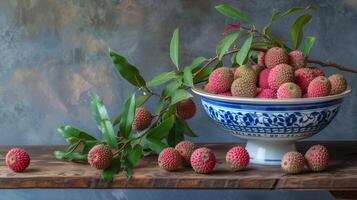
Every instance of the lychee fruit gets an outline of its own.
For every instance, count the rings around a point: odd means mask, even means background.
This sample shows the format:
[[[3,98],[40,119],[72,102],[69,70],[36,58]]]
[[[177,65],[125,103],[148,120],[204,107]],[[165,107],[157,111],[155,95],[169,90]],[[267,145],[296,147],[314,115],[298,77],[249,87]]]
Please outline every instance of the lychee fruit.
[[[215,92],[213,84],[207,83],[204,87],[204,91],[205,91],[209,93],[216,94],[216,92]]]
[[[265,66],[256,64],[254,65],[252,65],[252,69],[254,70],[257,75],[263,70],[266,68]]]
[[[256,84],[246,80],[247,79],[242,78],[238,78],[232,83],[231,90],[233,96],[240,97],[255,97],[257,93],[257,89]]]
[[[316,77],[314,72],[313,69],[309,68],[302,68],[295,70],[294,74],[295,78],[295,83],[300,86],[301,89],[303,93],[306,93],[308,88],[308,86],[312,80]]]
[[[98,144],[100,145],[95,145],[88,153],[87,160],[88,158],[88,163],[93,167],[99,169],[104,169],[108,168],[111,164],[113,159],[113,154],[109,146],[102,144]]]
[[[275,91],[271,89],[262,89],[257,93],[259,94],[255,97],[259,98],[274,99],[278,98],[277,97],[277,95],[276,91]]]
[[[164,149],[160,152],[160,153],[158,157],[158,165],[162,168],[168,171],[174,171],[180,168],[182,164],[182,158],[179,152],[175,148],[169,147]]]
[[[298,50],[293,50],[295,51],[292,51],[288,54],[289,58],[289,64],[295,68],[295,70],[301,68],[305,67],[306,65],[306,59],[303,53],[304,52],[302,52]]]
[[[229,91],[227,92],[226,92],[218,94],[218,95],[225,96],[233,96],[231,92]]]
[[[211,88],[210,88],[213,92],[214,93],[222,93],[230,90],[230,87],[232,83],[234,80],[234,74],[233,74],[231,69],[226,67],[222,67],[216,69],[210,74],[208,82],[210,84]]]
[[[309,148],[309,149],[305,154],[305,156],[306,162],[309,168],[313,171],[321,171],[325,170],[328,164],[329,155],[326,147],[322,145],[313,145],[313,146]]]
[[[6,154],[5,161],[6,165],[12,170],[15,172],[22,172],[29,166],[30,162],[30,157],[28,153],[23,149],[19,148],[13,148]]]
[[[301,153],[292,151],[293,152],[289,152],[285,153],[283,157],[281,162],[281,166],[284,171],[288,173],[293,174],[299,173],[303,171],[305,166],[305,161],[304,157]]]
[[[277,91],[277,98],[279,99],[296,98],[301,98],[302,96],[302,92],[300,88],[297,84],[290,82],[289,82],[281,85]]]
[[[309,97],[321,97],[330,95],[331,85],[329,81],[326,77],[320,76],[318,76],[311,81],[308,87],[308,92],[307,90],[308,96]]]
[[[241,78],[246,79],[246,80],[255,84],[257,81],[257,75],[255,71],[251,66],[247,65],[243,65],[239,67],[235,70],[234,77],[234,79]]]
[[[196,106],[192,99],[190,98],[188,99],[182,100],[177,103],[176,106],[176,114],[179,118],[184,119],[189,119],[193,117],[195,115],[196,111]]]
[[[280,64],[278,65],[277,65],[272,69],[271,70],[268,77],[268,83],[270,88],[274,90],[276,90],[283,84],[289,82],[294,82],[294,72],[293,67],[287,64]]]
[[[236,70],[238,67],[233,67],[229,68],[233,74],[234,74]]]
[[[329,82],[330,80],[331,88],[330,95],[334,95],[339,94],[343,92],[347,89],[347,82],[345,78],[342,75],[338,74],[334,74],[328,77]]]
[[[320,69],[316,67],[307,67],[310,68],[313,72],[315,77],[320,76],[325,76],[325,73]]]
[[[132,129],[138,131],[144,130],[145,129],[149,127],[153,118],[150,112],[143,107],[138,107],[137,109],[136,107],[134,118],[132,125]]]
[[[260,88],[264,88],[265,89],[269,88],[269,85],[268,80],[269,74],[271,69],[265,68],[267,69],[262,70],[259,74],[259,78],[258,85]]]
[[[258,56],[257,57],[257,64],[260,66],[265,66],[265,52],[259,52]]]
[[[226,161],[229,166],[235,171],[239,171],[244,169],[245,168],[246,168],[249,163],[249,155],[247,151],[244,147],[240,146],[237,146],[232,148],[227,152],[226,157]]]
[[[277,65],[285,63],[285,64],[289,63],[289,57],[287,52],[285,49],[278,47],[271,47],[265,54],[265,66],[268,68],[273,68]]]
[[[191,165],[194,171],[198,173],[206,174],[212,172],[214,168],[216,163],[216,159],[214,153],[209,148],[203,147],[195,150],[192,154],[190,159]]]
[[[184,167],[185,166],[191,166],[190,159],[192,154],[195,149],[195,145],[192,142],[188,141],[182,141],[176,145],[175,148],[180,154],[182,157]]]

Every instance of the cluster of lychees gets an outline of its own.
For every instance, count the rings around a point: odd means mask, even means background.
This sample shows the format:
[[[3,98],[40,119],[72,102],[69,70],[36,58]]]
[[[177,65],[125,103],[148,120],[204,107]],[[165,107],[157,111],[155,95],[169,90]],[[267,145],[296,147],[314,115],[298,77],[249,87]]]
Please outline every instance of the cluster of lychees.
[[[346,90],[347,86],[347,81],[342,75],[334,74],[327,78],[321,69],[314,67],[307,67],[307,60],[301,51],[295,50],[288,53],[285,49],[278,47],[274,47],[265,52],[260,52],[257,59],[257,64],[252,66],[246,65],[231,68],[223,67],[216,69],[210,74],[208,82],[203,89],[207,92],[220,95],[241,97],[278,99],[295,98],[305,98],[320,97],[339,94]]]
[[[195,145],[189,141],[183,141],[178,143],[174,149],[170,147],[165,149],[160,152],[158,159],[158,165],[162,168],[168,171],[173,171],[177,170],[183,166],[189,167],[191,166],[196,173],[206,174],[212,172],[216,164],[216,158],[214,152],[210,149],[206,147],[203,147],[195,149]],[[248,166],[249,162],[249,155],[245,148],[241,146],[237,146],[232,148],[227,152],[226,157],[226,163],[230,166],[232,170],[237,171],[242,170]]]
[[[294,174],[299,173],[303,171],[305,167],[306,164],[310,170],[316,172],[325,170],[328,164],[329,155],[328,152],[327,148],[322,145],[315,145],[311,147],[310,147],[308,151],[306,152],[304,157],[301,153],[294,151],[288,152],[284,155],[282,159],[281,166],[282,168],[285,172]]]

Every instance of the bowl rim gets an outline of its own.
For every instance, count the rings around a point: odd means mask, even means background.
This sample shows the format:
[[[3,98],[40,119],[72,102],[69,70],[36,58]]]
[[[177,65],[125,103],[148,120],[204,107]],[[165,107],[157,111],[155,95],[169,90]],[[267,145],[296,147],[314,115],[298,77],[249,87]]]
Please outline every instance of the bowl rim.
[[[200,96],[205,97],[209,99],[225,102],[236,103],[240,103],[261,104],[298,104],[317,103],[331,101],[344,98],[346,96],[353,90],[350,86],[347,86],[347,89],[343,92],[339,94],[321,97],[309,98],[303,98],[281,99],[270,99],[256,98],[238,97],[226,96],[214,94],[209,93],[203,90],[204,83],[200,83],[193,86],[191,89],[194,93]]]

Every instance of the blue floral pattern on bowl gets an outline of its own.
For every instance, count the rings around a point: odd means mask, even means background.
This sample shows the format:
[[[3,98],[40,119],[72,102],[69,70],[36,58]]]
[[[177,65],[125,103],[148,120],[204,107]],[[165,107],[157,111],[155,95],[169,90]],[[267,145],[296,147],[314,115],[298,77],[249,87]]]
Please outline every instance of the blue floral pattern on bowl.
[[[206,98],[202,98],[201,100],[205,110],[214,121],[225,129],[231,131],[236,135],[252,137],[287,138],[291,137],[296,138],[300,138],[309,136],[318,132],[325,127],[331,122],[338,112],[341,100],[336,100],[320,103],[303,104],[271,105],[259,104],[261,105],[244,104],[242,103],[238,104],[227,102],[222,102]]]

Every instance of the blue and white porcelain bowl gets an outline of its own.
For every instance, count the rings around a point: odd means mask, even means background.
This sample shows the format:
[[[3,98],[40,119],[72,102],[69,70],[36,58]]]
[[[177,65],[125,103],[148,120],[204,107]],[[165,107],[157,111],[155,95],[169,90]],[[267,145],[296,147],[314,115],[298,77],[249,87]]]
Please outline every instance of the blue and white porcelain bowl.
[[[224,129],[229,131],[234,135],[247,140],[246,148],[249,153],[251,163],[269,165],[280,165],[281,159],[284,154],[289,151],[295,150],[295,141],[311,136],[319,132],[329,124],[337,114],[344,97],[352,91],[350,87],[344,92],[337,95],[315,98],[277,99],[270,99],[248,98],[222,96],[208,93],[203,90],[202,85],[198,85],[192,88],[193,92],[201,96],[201,101],[204,108],[210,117],[219,125]]]

